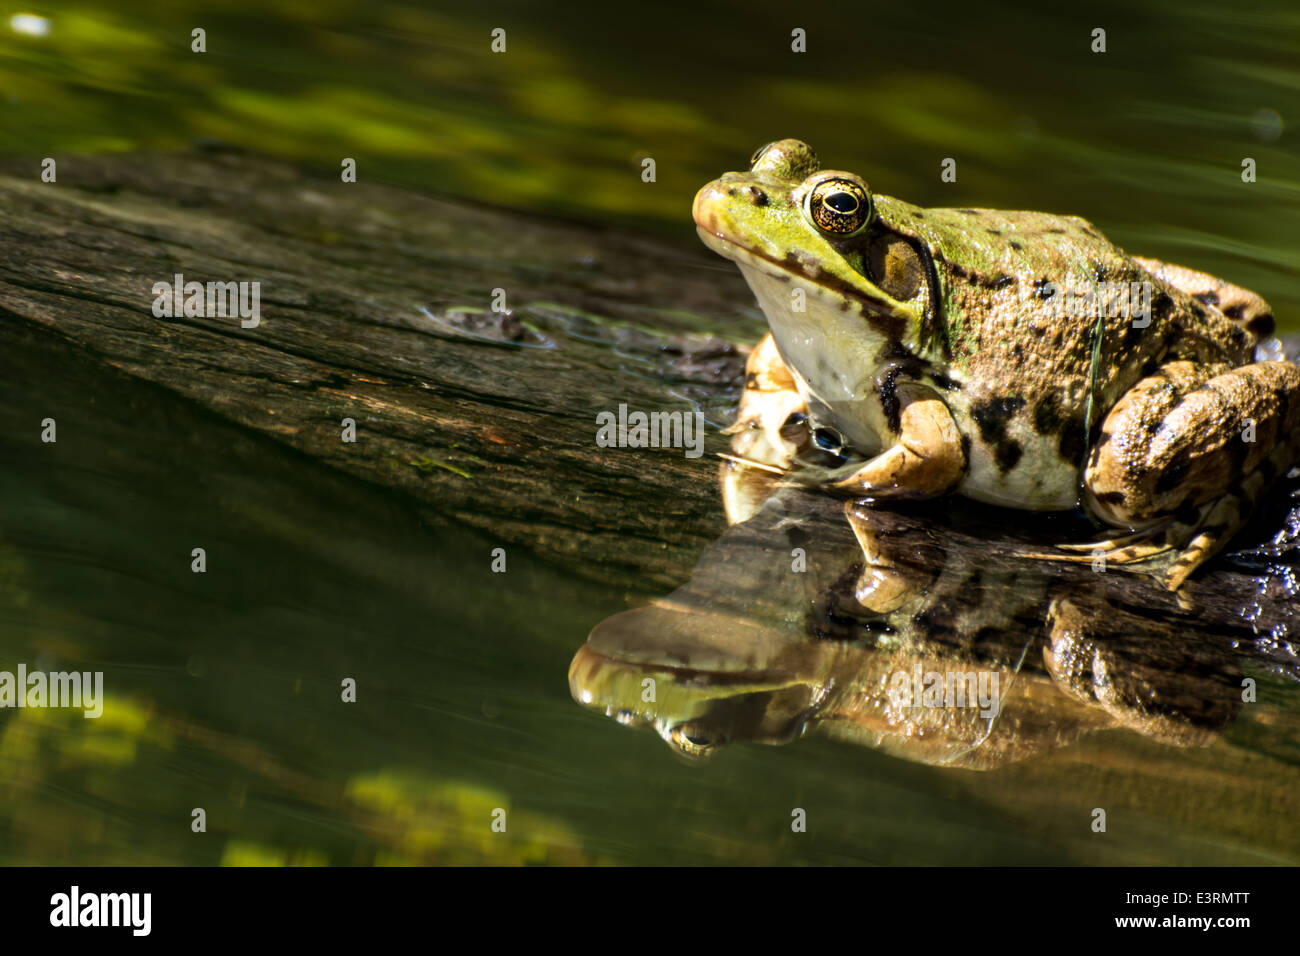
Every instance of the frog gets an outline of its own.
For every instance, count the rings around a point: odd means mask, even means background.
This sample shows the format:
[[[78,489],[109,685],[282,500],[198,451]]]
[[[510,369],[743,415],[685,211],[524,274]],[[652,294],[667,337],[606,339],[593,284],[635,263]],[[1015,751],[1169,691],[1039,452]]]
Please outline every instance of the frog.
[[[856,173],[822,167],[809,144],[785,138],[758,149],[746,170],[726,173],[697,191],[693,219],[704,245],[738,265],[769,326],[749,357],[736,420],[726,430],[739,461],[754,441],[777,450],[777,465],[796,482],[864,500],[923,499],[955,494],[984,503],[1032,512],[1082,510],[1099,530],[1088,541],[1060,543],[1039,556],[1056,560],[1115,564],[1151,574],[1174,592],[1245,525],[1262,493],[1300,459],[1300,366],[1284,361],[1255,361],[1256,347],[1273,333],[1273,311],[1259,294],[1204,272],[1125,252],[1082,217],[1032,211],[921,207],[873,191]]]

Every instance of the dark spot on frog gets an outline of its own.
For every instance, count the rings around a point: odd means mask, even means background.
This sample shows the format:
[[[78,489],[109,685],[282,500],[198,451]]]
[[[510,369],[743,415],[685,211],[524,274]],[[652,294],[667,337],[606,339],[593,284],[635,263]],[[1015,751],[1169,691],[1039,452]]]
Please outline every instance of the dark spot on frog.
[[[955,211],[965,214],[972,215],[978,215],[978,210],[970,208],[962,208]]]
[[[745,385],[745,389],[758,389],[758,377],[756,373],[751,372],[746,374]]]
[[[970,460],[970,452],[971,438],[963,432],[960,437],[963,459],[963,463],[968,465]]]
[[[997,399],[992,399],[971,404],[971,416],[979,428],[981,436],[986,444],[997,444],[1002,438],[1009,420],[1026,404],[1023,398],[1013,396]]]
[[[1151,308],[1153,318],[1159,320],[1163,320],[1167,318],[1172,310],[1174,305],[1173,299],[1165,292],[1161,291],[1154,296],[1152,301]]]
[[[1047,234],[1062,235],[1065,233],[1065,230],[1059,227],[1052,227],[1043,231]]]
[[[1050,435],[1059,433],[1063,420],[1060,396],[1055,394],[1049,394],[1034,408],[1034,428],[1039,435]]]
[[[1074,462],[1079,462],[1085,449],[1084,420],[1083,414],[1080,413],[1064,421],[1058,442],[1058,453],[1063,461]]]
[[[1275,330],[1275,319],[1271,313],[1260,313],[1248,320],[1245,326],[1246,330],[1257,338],[1263,338],[1272,334]]]
[[[1099,263],[1094,265],[1093,270],[1093,276],[1096,282],[1105,282],[1107,273],[1105,268]]]
[[[1015,240],[1011,240],[1009,244],[1010,244],[1011,248],[1017,251],[1022,251],[1023,247],[1021,243]]]
[[[943,264],[952,275],[971,284],[986,288],[1000,288],[1011,282],[1015,281],[1013,277],[1000,273],[993,275],[984,274],[972,269],[949,261],[936,254],[933,258],[935,262]]]
[[[1225,307],[1222,311],[1225,316],[1236,321],[1240,321],[1244,315],[1244,306],[1238,303],[1231,306]],[[1212,293],[1207,293],[1215,300],[1212,302],[1206,304],[1217,305],[1218,301],[1217,296]],[[1200,295],[1195,297],[1202,302],[1208,301]]]
[[[1051,279],[1044,278],[1034,279],[1032,284],[1034,291],[1034,295],[1038,298],[1044,300],[1051,298],[1055,293],[1055,287]]]
[[[881,365],[898,366],[909,378],[918,379],[930,374],[930,367],[928,363],[920,359],[905,345],[897,339],[890,339],[877,351],[877,359]]]
[[[1185,459],[1168,465],[1157,478],[1154,489],[1157,494],[1164,494],[1177,487],[1182,483],[1190,468],[1190,461]]]
[[[1276,420],[1281,423],[1287,423],[1291,421],[1291,416],[1292,396],[1290,392],[1284,390],[1277,394],[1277,405],[1275,413]]]
[[[911,214],[914,218],[923,219],[924,217],[923,213],[919,211],[913,211]]]
[[[1139,326],[1130,321],[1126,325],[1121,338],[1122,347],[1126,348],[1136,345],[1139,340],[1143,339],[1146,330],[1145,326]]]
[[[822,271],[815,257],[797,250],[789,250],[785,256],[786,263],[790,268],[807,272],[815,278]]]
[[[1189,499],[1180,506],[1173,513],[1175,520],[1183,524],[1192,525],[1196,524],[1199,519],[1200,511],[1200,506],[1193,501]]]
[[[1204,304],[1217,307],[1221,301],[1216,291],[1205,291],[1204,292],[1196,293],[1193,297]],[[1231,315],[1231,310],[1234,309],[1240,311],[1240,306],[1235,306],[1223,311],[1231,317],[1241,317]]]
[[[1101,494],[1095,496],[1097,503],[1114,505],[1115,504],[1122,504],[1125,500],[1124,492],[1114,491]]]
[[[987,234],[994,236],[1001,236],[1002,234],[1000,230],[990,228],[986,228],[985,230]]]
[[[1225,447],[1231,462],[1228,471],[1233,474],[1240,476],[1243,472],[1246,458],[1249,452],[1248,443],[1244,441],[1233,440],[1226,443]]]
[[[903,370],[902,366],[894,365],[888,371],[883,379],[878,383],[878,390],[888,426],[893,433],[898,434],[900,427],[900,403],[896,394],[896,381],[899,375]]]
[[[763,191],[752,187],[750,195],[752,204],[757,207],[765,207],[769,202],[767,194]]]
[[[946,391],[957,390],[960,386],[956,381],[946,375],[937,372],[933,372],[928,376],[935,386]]]
[[[995,457],[996,462],[1000,470],[1005,473],[1013,469],[1022,457],[1023,449],[1018,442],[1004,438],[998,445]]]

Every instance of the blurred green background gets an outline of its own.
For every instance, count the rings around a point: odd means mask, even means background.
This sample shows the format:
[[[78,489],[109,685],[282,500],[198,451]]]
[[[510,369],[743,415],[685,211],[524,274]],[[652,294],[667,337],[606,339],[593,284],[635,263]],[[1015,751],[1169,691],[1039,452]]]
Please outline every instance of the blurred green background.
[[[569,697],[564,672],[593,623],[649,596],[612,593],[525,558],[513,564],[509,590],[463,554],[488,554],[492,543],[452,526],[429,532],[402,497],[311,466],[282,447],[199,414],[175,396],[15,339],[0,354],[0,664],[106,670],[112,715],[97,723],[54,710],[0,713],[0,863],[521,863],[525,862],[752,863],[1296,863],[1300,849],[1278,822],[1296,818],[1300,708],[1292,682],[1260,674],[1270,705],[1248,711],[1211,750],[1181,752],[1119,733],[993,774],[953,773],[814,738],[783,748],[735,747],[704,768],[679,765],[660,741],[581,710]],[[1295,147],[1300,97],[1300,9],[1290,0],[1248,6],[1206,2],[1103,2],[1072,8],[990,2],[754,4],[446,3],[232,0],[217,5],[81,1],[6,8],[0,16],[0,151],[24,158],[59,157],[60,182],[76,182],[75,153],[179,149],[206,138],[237,144],[336,174],[343,156],[357,159],[360,178],[656,233],[709,269],[730,270],[698,244],[688,210],[695,189],[772,139],[795,135],[812,143],[827,164],[860,172],[877,190],[924,205],[1027,207],[1087,216],[1127,249],[1218,272],[1269,297],[1283,329],[1300,330],[1300,164]],[[214,569],[201,584],[177,570],[177,536],[214,542]],[[30,424],[56,410],[61,435],[57,468]],[[1114,808],[1115,839],[1090,834],[1087,812],[1098,804]],[[363,691],[354,710],[338,706],[338,674],[357,674]],[[484,823],[494,806],[511,809],[511,836],[493,842]],[[806,807],[816,826],[802,838],[789,831],[790,806]],[[209,809],[208,836],[189,832],[191,807]],[[192,28],[206,29],[206,54],[189,52]],[[957,159],[957,183],[939,181],[943,158]],[[790,52],[793,28],[807,30],[808,53]],[[492,54],[490,30],[507,30],[507,53]],[[1241,182],[1242,158],[1257,160],[1258,183]],[[1095,27],[1107,30],[1107,53],[1089,52]],[[641,181],[641,158],[656,159],[657,182]]]
[[[828,165],[860,172],[876,190],[920,204],[1043,209],[1086,216],[1127,249],[1222,273],[1271,299],[1283,329],[1300,329],[1300,158],[1295,147],[1300,84],[1300,8],[1285,0],[1248,5],[1160,0],[1138,4],[1113,0],[1074,7],[1028,3],[851,4],[811,0],[793,7],[749,2],[625,4],[500,2],[424,4],[328,0],[167,4],[92,0],[7,10],[0,36],[0,112],[5,152],[21,155],[176,148],[210,137],[334,170],[344,155],[358,159],[360,177],[606,222],[637,225],[694,244],[688,206],[695,189],[724,170],[742,167],[756,146],[789,135],[808,140]],[[657,163],[657,183],[642,183],[640,160],[647,155]],[[940,160],[957,159],[957,183],[940,182]],[[206,29],[207,54],[190,53],[190,31]],[[10,18],[21,11],[44,18],[21,33]],[[807,30],[807,53],[791,53],[791,30]],[[1242,183],[1241,161],[1256,159],[1258,182]],[[491,53],[491,30],[506,30],[507,52]],[[1106,30],[1106,53],[1091,53],[1093,28]]]

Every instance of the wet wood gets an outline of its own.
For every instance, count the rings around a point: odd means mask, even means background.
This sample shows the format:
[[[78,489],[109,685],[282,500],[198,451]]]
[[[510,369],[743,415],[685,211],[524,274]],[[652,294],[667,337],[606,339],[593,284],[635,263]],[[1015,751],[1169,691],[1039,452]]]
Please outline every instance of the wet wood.
[[[479,529],[492,542],[556,563],[567,571],[642,595],[681,585],[699,554],[725,528],[717,482],[718,458],[738,394],[745,344],[756,340],[761,327],[744,284],[732,266],[689,247],[691,228],[683,210],[682,245],[375,185],[344,183],[259,157],[221,150],[178,154],[89,157],[60,162],[58,183],[41,183],[37,162],[0,164],[3,256],[0,260],[0,340],[51,362],[74,350],[103,368],[168,390],[193,403],[196,442],[210,413],[279,441],[310,459],[411,496],[432,528],[451,520]],[[1198,613],[1238,628],[1249,610],[1256,631],[1284,633],[1294,625],[1289,576],[1297,517],[1282,490],[1250,532],[1246,546],[1281,538],[1233,563],[1219,561],[1194,583]],[[647,411],[703,412],[709,425],[702,458],[689,458],[679,449],[602,448],[596,443],[596,415],[622,406]],[[251,329],[232,316],[155,317],[153,286],[179,274],[189,281],[260,282],[260,323]],[[953,559],[977,562],[1004,536],[1005,512],[985,519],[980,535],[946,536],[942,522],[928,528]],[[345,418],[356,422],[356,442],[343,441]],[[508,317],[487,310],[503,294]],[[1148,590],[1141,588],[1132,606],[1144,608]],[[85,397],[93,401],[96,382],[84,382]]]

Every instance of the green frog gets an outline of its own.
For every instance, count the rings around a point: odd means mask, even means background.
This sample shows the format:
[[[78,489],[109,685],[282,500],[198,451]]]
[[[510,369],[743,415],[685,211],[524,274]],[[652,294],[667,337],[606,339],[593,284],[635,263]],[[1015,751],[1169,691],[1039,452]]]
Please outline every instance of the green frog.
[[[760,437],[794,479],[858,497],[907,498],[956,493],[993,504],[1037,511],[1083,509],[1117,531],[1046,555],[1057,559],[1138,565],[1175,590],[1244,524],[1261,492],[1300,458],[1300,365],[1253,360],[1255,344],[1273,330],[1269,306],[1256,294],[1199,271],[1126,254],[1082,218],[1027,211],[924,208],[871,192],[861,176],[821,167],[810,146],[790,138],[758,149],[747,171],[726,173],[697,192],[692,213],[705,245],[739,265],[768,321],[770,332],[751,352],[738,419],[729,430],[738,451]]]

